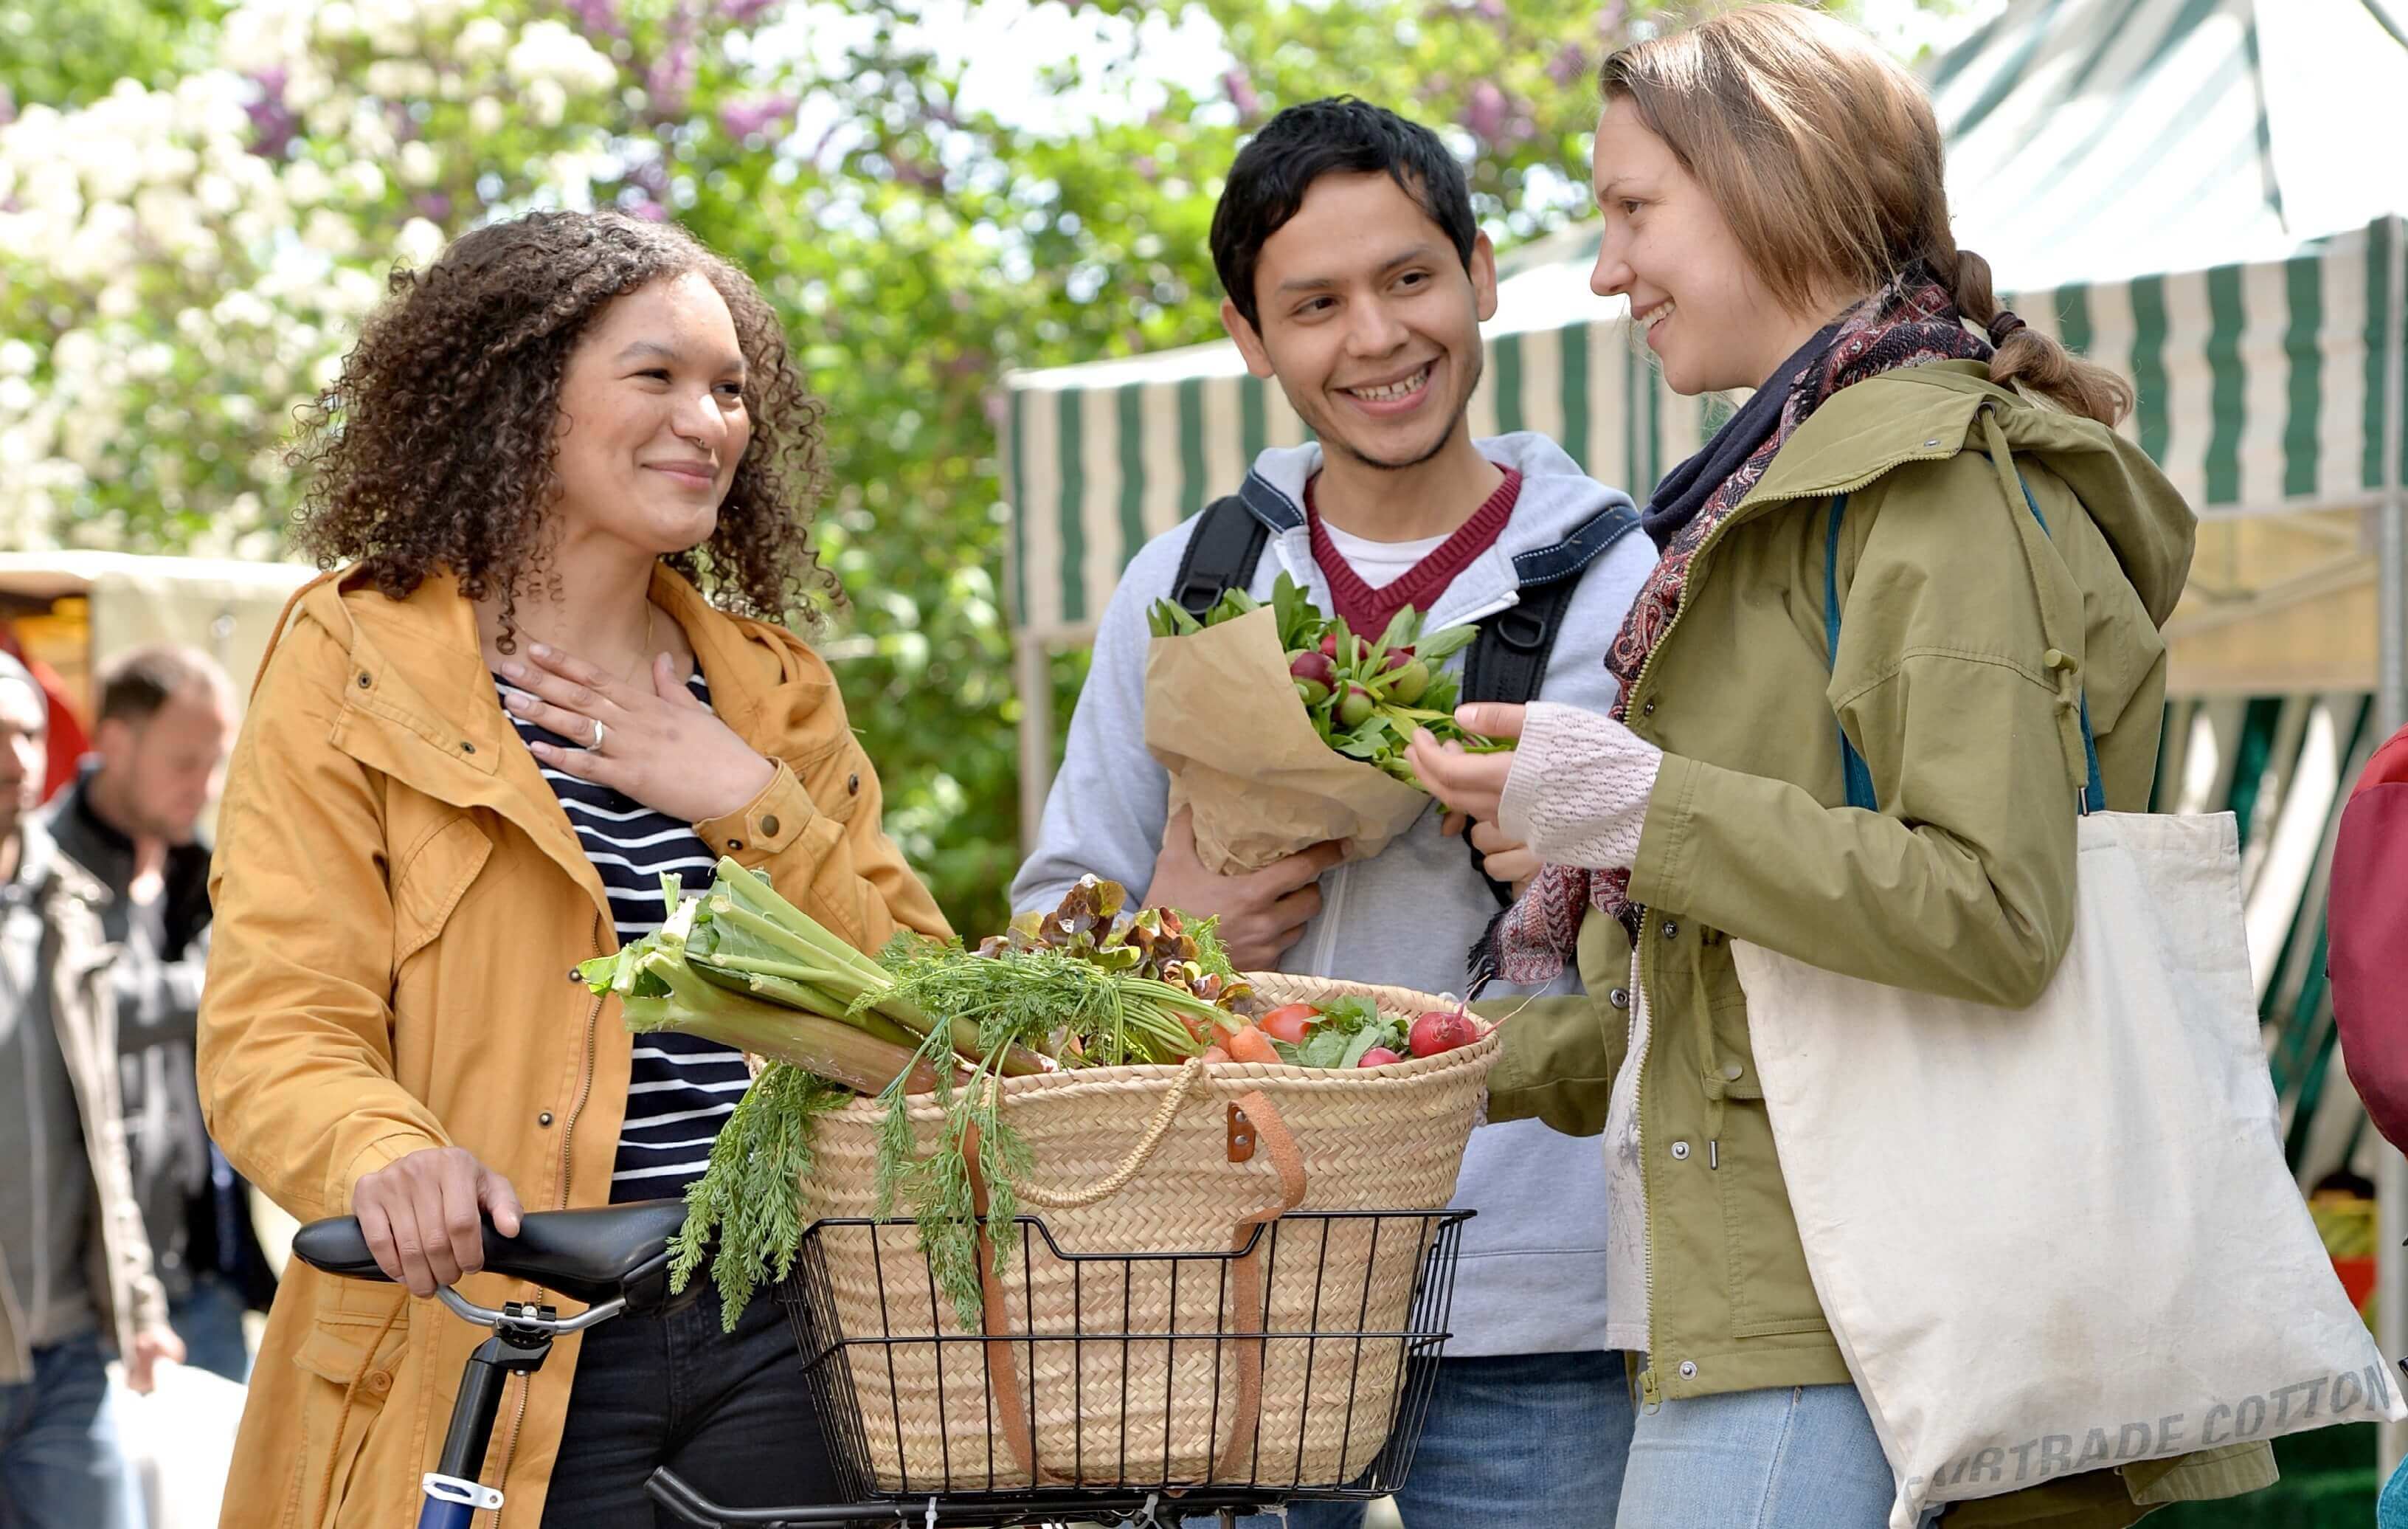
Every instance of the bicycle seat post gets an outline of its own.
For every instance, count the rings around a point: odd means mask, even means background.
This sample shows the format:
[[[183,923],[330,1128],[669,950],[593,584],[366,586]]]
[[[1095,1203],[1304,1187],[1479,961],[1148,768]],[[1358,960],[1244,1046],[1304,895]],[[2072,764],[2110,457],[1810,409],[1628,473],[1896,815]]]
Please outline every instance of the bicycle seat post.
[[[535,1373],[547,1360],[558,1324],[553,1306],[508,1302],[494,1325],[494,1335],[480,1345],[467,1361],[437,1469],[425,1477],[419,1529],[467,1529],[477,1510],[501,1507],[501,1493],[479,1482],[508,1376]]]

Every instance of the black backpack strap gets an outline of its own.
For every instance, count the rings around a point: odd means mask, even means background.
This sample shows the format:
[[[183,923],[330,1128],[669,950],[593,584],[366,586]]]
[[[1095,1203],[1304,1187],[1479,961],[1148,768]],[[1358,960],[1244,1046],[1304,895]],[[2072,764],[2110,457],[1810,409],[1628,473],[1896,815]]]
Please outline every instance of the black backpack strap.
[[[1518,603],[1485,621],[1466,654],[1459,692],[1464,701],[1498,701],[1520,705],[1537,698],[1567,610],[1581,583],[1578,570],[1547,583],[1523,588]],[[1501,909],[1515,901],[1511,886],[1487,875],[1483,852],[1471,845],[1468,828],[1464,838],[1473,864]]]
[[[1462,700],[1525,704],[1537,698],[1565,617],[1586,569],[1641,523],[1637,510],[1618,505],[1585,523],[1560,545],[1516,559],[1517,570],[1526,573],[1518,602],[1487,620],[1466,654],[1459,689]],[[1482,853],[1470,845],[1468,829],[1465,838],[1473,862],[1501,908],[1514,901],[1511,887],[1487,876]]]
[[[1197,525],[1184,550],[1171,590],[1172,600],[1199,621],[1229,588],[1248,585],[1269,537],[1269,527],[1250,511],[1237,495],[1213,500],[1198,514]]]

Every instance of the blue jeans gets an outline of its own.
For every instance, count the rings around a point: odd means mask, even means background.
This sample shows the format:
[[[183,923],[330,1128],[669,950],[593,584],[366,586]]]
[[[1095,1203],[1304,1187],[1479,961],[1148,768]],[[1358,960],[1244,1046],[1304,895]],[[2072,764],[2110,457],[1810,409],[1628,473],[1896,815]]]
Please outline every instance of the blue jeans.
[[[1396,1504],[1406,1529],[1455,1529],[1472,1524],[1516,1524],[1558,1529],[1611,1529],[1633,1424],[1633,1408],[1621,1354],[1607,1350],[1442,1359],[1417,1450]],[[1290,1529],[1360,1529],[1367,1509],[1361,1502],[1297,1501],[1287,1506]],[[1249,1526],[1277,1525],[1276,1515],[1262,1515],[1240,1521]]]
[[[142,1524],[141,1506],[128,1490],[128,1475],[108,1399],[105,1355],[96,1335],[89,1334],[34,1351],[34,1376],[29,1381],[0,1385],[0,1529],[126,1529]]]
[[[1637,1419],[1620,1498],[1620,1517],[1632,1529],[1697,1525],[1726,1529],[1885,1529],[1896,1494],[1896,1483],[1865,1407],[1852,1385],[1826,1385],[1743,1392],[1666,1402]]]
[[[196,1277],[189,1293],[169,1305],[169,1323],[187,1348],[186,1363],[239,1383],[247,1383],[251,1362],[243,1324],[245,1305],[235,1287],[214,1274],[205,1274]]]

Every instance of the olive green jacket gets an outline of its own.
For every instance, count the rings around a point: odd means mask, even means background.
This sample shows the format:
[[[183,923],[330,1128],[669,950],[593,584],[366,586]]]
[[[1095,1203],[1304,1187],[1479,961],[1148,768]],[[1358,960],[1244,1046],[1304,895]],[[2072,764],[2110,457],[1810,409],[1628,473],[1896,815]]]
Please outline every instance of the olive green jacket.
[[[2157,761],[2166,672],[2159,627],[2181,592],[2193,551],[2194,517],[2154,464],[2106,428],[1993,386],[1979,363],[1943,363],[1894,371],[1842,389],[1805,422],[1691,562],[1681,609],[1630,691],[1629,726],[1666,753],[1648,807],[1630,892],[1646,908],[1637,965],[1654,1017],[1640,1088],[1651,1338],[1645,1400],[1850,1380],[1808,1276],[1751,1052],[1747,1006],[1727,944],[1733,937],[1870,981],[2009,1006],[2032,1003],[2051,979],[2071,938],[2082,743],[2077,708],[2086,687],[2109,807],[2144,811]],[[1588,997],[1540,1000],[1515,1011],[1491,1086],[1490,1119],[1539,1117],[1570,1134],[1598,1134],[1627,1042],[1631,947],[1620,923],[1592,911],[1579,945]],[[2260,1443],[2080,1477],[1951,1509],[1948,1524],[2123,1525],[2161,1501],[2231,1495],[2272,1480],[2272,1453]],[[1835,658],[1826,637],[1826,565],[1835,497],[1847,497],[1835,544],[1843,627]],[[1846,808],[1841,728],[1867,760],[1881,811]],[[2047,524],[2033,524],[2017,472]]]

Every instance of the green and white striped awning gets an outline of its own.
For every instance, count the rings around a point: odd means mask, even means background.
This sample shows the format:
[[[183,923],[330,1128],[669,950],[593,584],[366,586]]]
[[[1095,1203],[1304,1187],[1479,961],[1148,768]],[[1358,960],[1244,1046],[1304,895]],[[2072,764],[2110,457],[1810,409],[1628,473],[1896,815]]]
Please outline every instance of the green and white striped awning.
[[[2057,288],[2010,298],[2026,320],[2134,381],[2140,404],[2125,427],[2205,514],[2250,514],[2362,506],[2382,484],[2384,329],[2389,324],[2388,261],[2393,222],[2324,240],[2286,259]],[[1126,560],[1149,540],[1236,485],[1263,446],[1299,443],[1306,434],[1278,389],[1242,372],[1232,347],[1209,347],[1151,359],[1019,375],[1011,380],[1009,436],[1014,607],[1023,631],[1048,643],[1077,642],[1090,630]],[[1670,395],[1618,315],[1558,327],[1491,328],[1484,376],[1470,407],[1476,435],[1529,428],[1557,439],[1594,476],[1642,497],[1662,473],[1702,442],[1729,404]]]
[[[2362,506],[2381,483],[2391,212],[2408,209],[2408,158],[2388,154],[2388,103],[2408,96],[2408,53],[2380,0],[2021,0],[1932,67],[1934,99],[1949,137],[1960,242],[1987,255],[2018,312],[2135,382],[2140,405],[2128,428],[2204,514],[2230,515]],[[1301,441],[1305,432],[1279,391],[1248,375],[1228,344],[1011,376],[1006,440],[1013,612],[1025,639],[1057,646],[1084,639],[1128,557],[1148,540],[1236,485],[1261,447]],[[1728,402],[1671,396],[1629,334],[1623,306],[1587,292],[1596,232],[1575,229],[1516,252],[1505,265],[1471,423],[1476,434],[1529,428],[1554,436],[1596,477],[1641,497],[1721,419]]]

